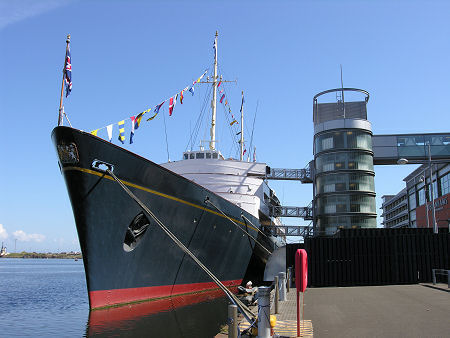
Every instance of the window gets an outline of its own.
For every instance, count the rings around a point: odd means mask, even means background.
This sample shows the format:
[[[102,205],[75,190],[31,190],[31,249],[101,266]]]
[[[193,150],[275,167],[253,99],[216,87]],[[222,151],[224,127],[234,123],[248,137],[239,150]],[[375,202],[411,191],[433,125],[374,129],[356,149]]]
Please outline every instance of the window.
[[[213,159],[217,159],[218,158],[218,154],[217,153],[213,153],[212,155]]]
[[[323,139],[322,140],[322,150],[324,150],[328,149],[333,148],[333,138],[331,137]]]
[[[450,173],[447,173],[447,174],[441,177],[440,180],[441,191],[441,195],[444,195],[450,193]]]
[[[416,197],[414,192],[410,195],[409,196],[409,205],[411,210],[415,209],[417,205],[416,202]]]
[[[209,153],[206,153],[206,157],[207,159],[211,159],[211,153],[207,152]]]
[[[190,159],[194,159],[195,154],[192,153],[189,155]]]
[[[426,200],[425,196],[425,192],[424,188],[420,188],[422,189],[418,190],[417,195],[418,193],[418,205],[420,206],[425,204]]]
[[[435,181],[433,181],[433,196],[435,200],[439,195],[438,194],[438,189],[437,182]],[[431,191],[429,183],[426,187],[427,191],[428,189],[427,193],[428,201],[430,201],[432,200],[431,195]]]
[[[197,153],[196,155],[196,159],[203,159],[204,157],[204,153]]]
[[[184,155],[184,159],[187,160],[188,158],[188,154],[185,153]]]

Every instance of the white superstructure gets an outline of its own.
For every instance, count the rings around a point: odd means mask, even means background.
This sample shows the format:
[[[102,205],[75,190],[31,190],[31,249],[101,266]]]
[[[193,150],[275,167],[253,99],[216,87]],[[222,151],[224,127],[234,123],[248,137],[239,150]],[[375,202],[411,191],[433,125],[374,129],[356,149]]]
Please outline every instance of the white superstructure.
[[[264,179],[266,171],[266,163],[246,162],[233,159],[225,159],[218,150],[204,150],[185,152],[183,155],[183,160],[161,164],[164,167],[202,186],[242,208],[257,218],[265,218],[270,219],[269,212],[269,207],[273,194]]]

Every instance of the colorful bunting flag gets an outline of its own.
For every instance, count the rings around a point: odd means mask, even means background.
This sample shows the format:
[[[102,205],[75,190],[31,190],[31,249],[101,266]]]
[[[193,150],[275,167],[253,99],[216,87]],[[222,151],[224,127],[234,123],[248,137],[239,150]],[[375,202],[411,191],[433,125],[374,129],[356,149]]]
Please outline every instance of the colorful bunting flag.
[[[69,45],[67,49],[66,56],[64,70],[64,75],[66,87],[66,97],[69,95],[72,89],[71,70],[72,72],[71,63],[70,47]]]
[[[192,82],[192,85],[186,87],[178,94],[176,94],[169,99],[165,100],[157,106],[148,109],[135,116],[130,117],[132,125],[131,124],[130,143],[131,145],[133,143],[134,131],[139,128],[141,122],[144,114],[151,112],[154,108],[154,115],[147,119],[147,121],[153,120],[158,114],[161,108],[166,101],[170,99],[169,110],[169,115],[171,116],[176,105],[179,96],[180,98],[180,102],[182,105],[184,96],[184,92],[188,90],[194,95],[194,88],[195,84],[200,82],[207,72],[206,70],[196,81]],[[67,49],[66,57],[66,61],[64,69],[64,77],[67,82],[67,96],[70,92],[71,88],[71,72],[70,55],[70,51],[71,50]],[[108,126],[94,130],[90,132],[92,135],[97,136],[99,130],[100,130],[106,127],[109,141],[112,142],[113,132],[113,124],[108,125]],[[119,125],[119,134],[118,138],[124,145],[125,137],[125,127],[124,129],[125,120],[116,123]]]
[[[174,105],[174,99],[172,96],[169,101],[169,116],[171,116],[173,111]]]
[[[148,119],[146,120],[148,121],[153,120],[158,114],[161,107],[165,102],[164,100],[163,102],[155,107],[154,112],[155,114],[151,117]]]
[[[243,94],[242,97],[242,99],[240,111],[242,114],[243,109],[243,105],[245,101],[244,98]]]
[[[221,83],[222,85],[222,80],[221,82],[220,80],[217,87],[220,87]]]
[[[229,105],[228,104],[227,98],[225,101],[225,106]]]
[[[173,104],[173,108],[175,108],[177,102],[178,94],[176,94],[174,98]]]
[[[118,122],[119,130],[119,134],[118,139],[123,145],[125,140],[124,131],[124,126],[125,120],[121,120],[123,121]]]
[[[225,94],[223,94],[220,99],[220,102],[221,104],[225,96]]]
[[[147,112],[149,112],[147,111],[149,110],[145,111],[139,114],[138,115],[134,120],[133,123],[134,121],[133,126],[134,124],[133,130],[138,129],[140,125],[143,115]]]
[[[231,126],[236,123],[237,123],[237,120],[233,120],[230,124],[230,126]]]
[[[134,143],[133,142],[133,139],[135,128],[136,119],[135,116],[131,116],[133,117],[130,117],[131,121],[131,127],[130,140],[130,144]]]
[[[110,143],[112,140],[112,131],[113,125],[111,124],[106,127],[108,136]]]
[[[243,154],[244,156],[247,150],[245,149],[244,149]]]
[[[223,93],[223,89],[222,88],[219,92],[221,95]]]

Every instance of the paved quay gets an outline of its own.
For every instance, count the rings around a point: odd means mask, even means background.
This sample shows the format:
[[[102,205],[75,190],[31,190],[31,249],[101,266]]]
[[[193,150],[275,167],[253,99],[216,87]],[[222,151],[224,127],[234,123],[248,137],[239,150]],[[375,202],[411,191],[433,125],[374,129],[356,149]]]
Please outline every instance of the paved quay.
[[[430,284],[416,284],[410,285],[375,286],[350,287],[311,288],[306,290],[305,297],[304,318],[311,320],[314,327],[314,337],[321,337],[450,337],[450,292],[448,292],[447,285],[441,284],[434,286]]]
[[[450,337],[450,290],[446,284],[416,284],[408,285],[345,287],[311,288],[307,289],[304,295],[304,302],[301,329],[301,337],[419,337]],[[275,332],[279,337],[296,337],[296,290],[291,288],[287,296],[287,301],[279,303],[279,310]],[[241,316],[240,321],[241,330],[249,326]],[[271,301],[271,314],[274,314],[273,301]],[[228,337],[223,332],[219,337]],[[253,311],[257,313],[257,307],[253,307]]]
[[[291,288],[289,293],[287,293],[287,300],[279,303],[279,312],[275,314],[274,309],[274,300],[273,302],[274,293],[272,290],[271,294],[271,313],[276,315],[277,320],[276,325],[274,328],[274,336],[282,338],[283,337],[297,337],[297,325],[296,290]],[[301,330],[301,337],[313,337],[313,329],[311,320],[302,318],[300,326]],[[249,327],[250,325],[240,314],[238,318],[240,331],[242,331]],[[226,328],[223,333],[216,336],[216,338],[223,337],[227,337]],[[256,305],[251,307],[253,313],[257,314],[258,308]]]

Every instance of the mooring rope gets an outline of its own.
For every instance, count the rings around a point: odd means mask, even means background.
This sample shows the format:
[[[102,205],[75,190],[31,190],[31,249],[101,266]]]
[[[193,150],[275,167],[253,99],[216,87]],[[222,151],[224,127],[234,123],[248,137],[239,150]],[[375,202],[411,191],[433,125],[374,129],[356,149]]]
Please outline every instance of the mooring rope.
[[[250,237],[266,251],[270,255],[272,254],[269,250],[248,232],[244,229],[241,227],[235,222],[227,215],[215,205],[210,201],[209,197],[206,197],[205,202],[210,204],[215,208],[231,222],[238,228],[245,233]]]
[[[243,215],[243,213],[241,213],[241,218],[245,219],[243,220],[250,223],[253,227],[257,229],[257,231],[267,238],[268,239],[270,240],[269,235],[268,237],[265,233],[258,229],[258,227],[253,224],[248,218]],[[274,241],[275,248],[278,248],[278,246]]]
[[[202,262],[171,232],[140,199],[137,198],[120,179],[115,176],[110,169],[105,170],[123,189],[160,227],[169,237],[173,241],[189,256],[199,265],[199,267],[203,269],[210,278],[214,281],[230,300],[234,304],[235,304],[244,316],[248,321],[250,323],[255,320],[255,316],[248,307],[239,300]]]

